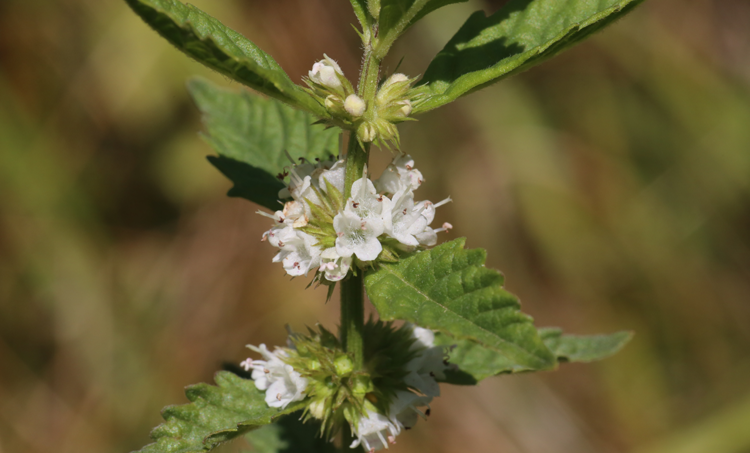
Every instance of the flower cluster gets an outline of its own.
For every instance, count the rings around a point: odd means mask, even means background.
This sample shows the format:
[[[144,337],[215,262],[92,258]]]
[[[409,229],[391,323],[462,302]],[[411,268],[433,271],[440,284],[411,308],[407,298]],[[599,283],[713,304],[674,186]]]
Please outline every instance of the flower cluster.
[[[306,419],[313,418],[322,421],[322,434],[331,438],[344,422],[349,424],[356,438],[351,447],[363,446],[369,451],[387,448],[403,430],[412,428],[420,417],[425,418],[430,414],[429,404],[440,392],[437,380],[444,379],[447,366],[443,347],[434,346],[434,335],[432,331],[407,324],[397,329],[389,323],[371,321],[364,326],[372,347],[365,357],[366,372],[354,369],[351,359],[342,349],[336,337],[324,329],[310,331],[310,335],[290,334],[290,346],[269,351],[265,345],[247,346],[262,356],[262,360],[247,359],[240,364],[247,371],[252,370],[252,377],[257,388],[265,392],[265,400],[269,407],[284,409],[291,403],[302,401],[305,406]]]
[[[417,391],[401,390],[397,391],[385,414],[377,410],[368,409],[366,414],[352,429],[357,438],[351,445],[352,449],[362,444],[369,453],[395,443],[395,437],[404,429],[411,429],[416,423],[419,417],[425,418],[430,414],[429,404],[433,398],[441,395],[437,380],[445,378],[445,371],[448,366],[444,358],[445,354],[442,347],[434,345],[434,333],[428,329],[407,325],[411,329],[414,342],[410,349],[418,353],[406,364],[407,373],[403,382],[411,389]],[[426,407],[424,411],[420,409]]]
[[[272,215],[261,211],[257,212],[274,220],[274,225],[262,238],[280,250],[272,262],[281,262],[287,273],[293,276],[307,275],[311,269],[318,268],[317,279],[335,282],[342,280],[356,262],[360,266],[377,259],[393,260],[400,251],[412,251],[437,244],[437,233],[453,227],[445,222],[442,227],[434,229],[430,226],[434,218],[436,208],[450,201],[450,197],[436,204],[429,201],[414,202],[414,192],[423,182],[422,174],[415,168],[413,159],[406,154],[396,157],[377,180],[371,180],[365,175],[353,183],[350,198],[343,200],[345,160],[309,162],[305,161],[288,168],[289,184],[278,194],[281,199],[293,198]]]
[[[420,102],[424,96],[411,88],[417,79],[398,73],[392,75],[382,83],[371,105],[356,94],[352,85],[345,76],[339,65],[325,54],[324,59],[315,63],[304,80],[308,87],[307,91],[323,105],[332,117],[331,124],[355,131],[360,142],[374,142],[380,145],[399,144],[399,135],[395,124],[408,120],[415,103]]]

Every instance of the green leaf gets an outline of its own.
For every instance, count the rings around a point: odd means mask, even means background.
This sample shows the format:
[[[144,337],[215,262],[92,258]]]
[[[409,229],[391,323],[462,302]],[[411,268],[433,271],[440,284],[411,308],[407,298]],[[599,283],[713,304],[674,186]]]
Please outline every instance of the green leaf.
[[[297,412],[279,418],[277,422],[247,434],[245,437],[253,447],[252,453],[333,453],[337,451],[334,444],[320,437],[321,425],[312,419],[304,423],[300,419],[303,412]]]
[[[535,329],[531,318],[520,312],[519,300],[503,288],[503,276],[498,272],[484,267],[486,252],[480,249],[465,250],[463,237],[438,246],[428,251],[419,252],[394,264],[382,264],[379,269],[366,273],[365,281],[368,295],[383,319],[390,320],[402,319],[449,335],[456,340],[471,340],[495,353],[495,368],[508,372],[532,371],[552,368],[556,363],[555,357],[545,345]]]
[[[151,436],[155,442],[139,450],[140,453],[195,453],[209,451],[224,442],[270,423],[281,415],[299,410],[305,403],[297,403],[289,406],[284,410],[270,408],[265,402],[265,393],[257,389],[252,380],[244,379],[230,372],[222,371],[215,374],[215,380],[218,386],[213,386],[203,383],[187,387],[185,392],[191,404],[176,406],[168,406],[161,413],[166,422],[152,430]]]
[[[315,121],[312,115],[289,107],[271,99],[265,99],[245,91],[234,91],[219,87],[204,79],[194,78],[188,84],[188,89],[202,113],[208,134],[204,137],[219,155],[209,157],[209,161],[235,184],[227,195],[246,198],[272,210],[279,209],[278,191],[285,186],[275,176],[291,163],[283,152],[287,151],[294,158],[302,157],[312,160],[338,154],[340,129],[311,124]]]
[[[365,0],[350,0],[351,5],[358,20],[360,24],[363,29],[369,29],[370,25],[370,20],[367,9],[367,5]]]
[[[377,49],[378,55],[383,58],[397,38],[405,32],[405,30],[429,13],[437,9],[450,4],[467,2],[469,0],[381,0],[381,6],[379,20],[379,30],[380,42]]]
[[[633,337],[633,332],[622,331],[606,335],[587,335],[583,336],[573,335],[563,335],[561,329],[557,328],[543,328],[538,330],[544,342],[554,353],[560,362],[590,362],[603,359],[616,353],[624,347]]]
[[[187,5],[175,0],[126,0],[133,10],[148,24],[163,37],[180,50],[197,61],[233,79],[267,95],[300,109],[306,110],[322,118],[330,117],[325,108],[299,86],[294,83],[274,60],[248,39],[192,5]]]
[[[473,14],[430,64],[421,82],[430,98],[415,108],[415,113],[431,110],[488,85],[538,64],[623,16],[644,0],[513,0],[488,18],[480,11]]]
[[[457,366],[459,370],[452,370],[446,373],[446,378],[443,382],[459,385],[474,385],[483,379],[499,374],[511,372],[507,367],[502,355],[471,340],[457,340],[448,335],[436,335],[436,344],[450,347],[449,352],[449,362]],[[559,362],[589,362],[606,358],[618,352],[632,337],[632,332],[619,332],[608,335],[592,335],[588,336],[562,335],[562,330],[557,328],[541,328],[539,334],[546,346],[552,351]]]

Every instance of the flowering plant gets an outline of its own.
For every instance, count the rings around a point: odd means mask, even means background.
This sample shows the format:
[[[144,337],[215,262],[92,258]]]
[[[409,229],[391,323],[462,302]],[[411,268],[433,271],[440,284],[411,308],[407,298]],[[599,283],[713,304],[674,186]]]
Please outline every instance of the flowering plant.
[[[357,86],[347,78],[336,61],[326,55],[313,65],[302,85],[295,84],[271,57],[245,38],[198,9],[175,0],[125,0],[140,17],[183,52],[211,68],[269,97],[226,90],[198,78],[188,86],[205,119],[209,141],[218,154],[208,159],[235,184],[228,195],[246,198],[266,209],[257,211],[272,223],[261,239],[278,250],[272,261],[293,277],[306,277],[328,287],[328,297],[341,286],[341,321],[337,335],[320,325],[304,334],[290,331],[287,345],[273,348],[249,346],[255,356],[242,362],[235,372],[218,372],[215,386],[200,384],[186,389],[191,404],[169,407],[162,412],[166,421],[152,432],[153,442],[141,452],[201,452],[243,435],[273,423],[283,424],[297,433],[284,440],[318,451],[331,451],[336,440],[341,449],[379,450],[395,443],[396,437],[430,414],[430,402],[440,395],[440,384],[472,385],[493,375],[554,369],[560,362],[599,360],[619,350],[630,339],[630,332],[590,336],[563,335],[559,328],[536,329],[530,317],[521,313],[518,299],[503,288],[503,275],[484,266],[484,250],[464,248],[464,238],[438,245],[438,233],[452,229],[448,221],[433,229],[437,208],[453,200],[415,201],[415,191],[426,181],[411,156],[401,149],[398,124],[541,62],[630,11],[640,0],[513,0],[494,15],[473,14],[419,78],[397,73],[383,76],[379,66],[397,38],[415,22],[436,9],[463,0],[350,0],[360,26],[358,31],[365,52]],[[367,169],[372,145],[392,150],[392,163],[375,179]],[[378,311],[379,319],[364,320],[364,292]]]

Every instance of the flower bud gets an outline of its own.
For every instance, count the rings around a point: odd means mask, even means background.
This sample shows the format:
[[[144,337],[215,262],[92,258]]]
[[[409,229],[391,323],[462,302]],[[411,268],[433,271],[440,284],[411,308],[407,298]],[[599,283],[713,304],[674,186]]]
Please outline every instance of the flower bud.
[[[368,122],[363,122],[359,127],[357,131],[357,135],[360,140],[367,143],[372,142],[377,136],[377,131],[374,125]]]
[[[403,117],[407,117],[411,114],[412,110],[412,103],[408,100],[404,100],[396,103],[397,105],[401,105],[401,106],[397,112],[397,114],[403,116]]]
[[[351,359],[346,355],[338,355],[334,361],[334,365],[337,375],[342,376],[351,373],[354,369],[354,365]]]
[[[344,103],[344,107],[346,111],[354,117],[359,117],[363,115],[366,109],[366,105],[364,101],[360,97],[355,94],[350,94],[346,99]]]
[[[326,414],[326,407],[325,400],[321,399],[313,402],[308,406],[310,414],[317,419],[322,420]]]
[[[314,82],[329,88],[336,89],[342,86],[339,75],[343,76],[343,73],[338,64],[326,55],[324,55],[325,59],[319,61],[314,64],[312,69],[308,74],[310,79]]]
[[[352,385],[352,391],[354,394],[363,395],[373,391],[374,387],[373,383],[369,375],[364,375],[360,374],[353,377],[351,385]]]

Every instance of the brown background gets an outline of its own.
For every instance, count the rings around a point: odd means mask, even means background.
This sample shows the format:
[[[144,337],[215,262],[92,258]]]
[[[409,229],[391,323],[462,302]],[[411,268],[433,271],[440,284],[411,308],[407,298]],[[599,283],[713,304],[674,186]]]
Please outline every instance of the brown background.
[[[456,228],[442,239],[467,236],[469,246],[488,249],[488,265],[505,271],[508,283],[540,325],[558,325],[578,334],[633,329],[637,337],[620,355],[597,364],[564,366],[557,372],[489,379],[476,388],[444,387],[428,422],[401,436],[393,451],[539,453],[750,453],[750,4],[742,0],[652,0],[611,28],[552,61],[402,126],[403,144],[428,179],[417,196],[438,201],[450,194],[456,202],[440,209],[437,222],[450,221]],[[339,301],[324,302],[324,290],[304,291],[305,279],[291,281],[270,260],[274,251],[258,239],[268,223],[250,202],[223,196],[230,184],[203,159],[211,150],[197,137],[201,121],[185,90],[185,79],[198,73],[231,86],[174,50],[117,0],[3,0],[0,4],[0,453],[128,452],[145,444],[163,405],[185,402],[182,386],[210,379],[223,362],[245,359],[244,343],[282,343],[285,322],[298,329],[318,321],[333,328]],[[338,60],[350,79],[357,74],[360,52],[346,0],[198,0],[194,3],[259,44],[297,81],[324,52]],[[399,42],[385,68],[405,57],[402,71],[418,75],[472,10],[496,10],[502,3],[476,0],[434,13]],[[373,166],[382,169],[390,155],[377,151]]]

